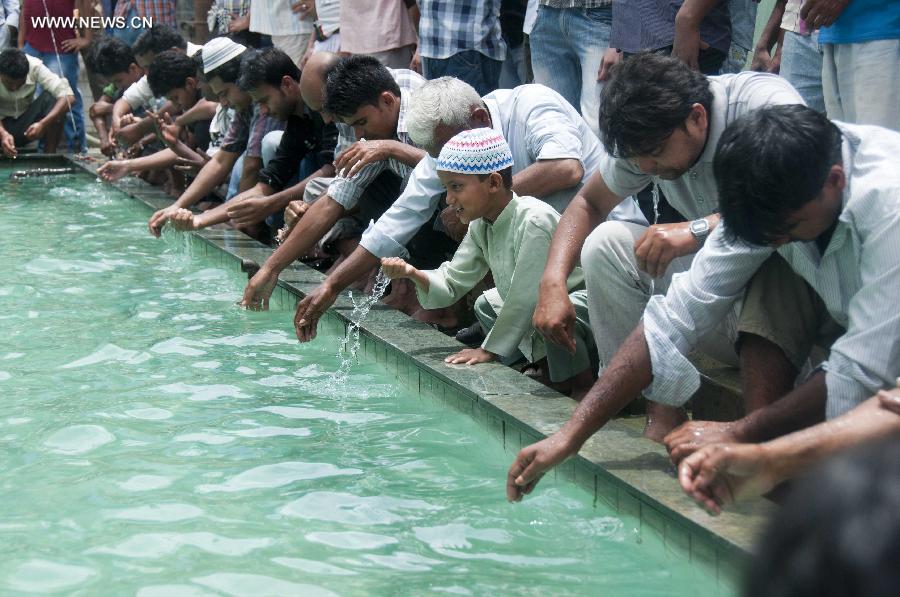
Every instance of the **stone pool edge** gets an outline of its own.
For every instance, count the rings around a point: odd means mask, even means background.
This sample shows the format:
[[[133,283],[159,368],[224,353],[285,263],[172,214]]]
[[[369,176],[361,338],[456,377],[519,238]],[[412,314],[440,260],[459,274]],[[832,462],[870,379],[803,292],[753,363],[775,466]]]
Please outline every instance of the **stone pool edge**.
[[[611,421],[606,428],[588,441],[577,456],[556,468],[553,474],[579,484],[620,514],[639,520],[641,532],[654,532],[674,555],[685,558],[715,576],[723,590],[739,586],[743,568],[758,531],[774,510],[774,505],[762,499],[749,501],[716,518],[708,515],[681,492],[664,448],[617,421]],[[535,442],[557,430],[569,418],[576,402],[499,364],[482,365],[474,376],[471,369],[443,364],[442,358],[462,345],[449,337],[394,310],[380,304],[373,308],[362,327],[361,357],[382,364],[402,385],[438,398],[478,420],[501,441],[511,458],[520,447]],[[236,230],[208,229],[192,233],[212,258],[227,266],[240,268],[243,260],[261,264],[272,250]],[[322,273],[297,263],[280,275],[279,287],[271,299],[272,306],[288,309],[323,279]],[[109,184],[155,210],[170,205],[173,199],[160,189],[133,177]],[[353,304],[344,293],[320,321],[320,326],[343,336]],[[58,162],[75,165],[96,176],[97,164],[59,156],[29,156],[17,161],[47,165]]]

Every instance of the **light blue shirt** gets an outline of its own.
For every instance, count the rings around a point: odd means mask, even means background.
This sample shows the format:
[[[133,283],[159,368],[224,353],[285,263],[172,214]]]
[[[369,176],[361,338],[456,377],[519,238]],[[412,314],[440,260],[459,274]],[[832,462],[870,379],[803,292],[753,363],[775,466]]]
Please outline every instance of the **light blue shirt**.
[[[10,32],[8,27],[18,28],[20,15],[19,0],[3,0],[0,3],[0,50],[10,46]]]

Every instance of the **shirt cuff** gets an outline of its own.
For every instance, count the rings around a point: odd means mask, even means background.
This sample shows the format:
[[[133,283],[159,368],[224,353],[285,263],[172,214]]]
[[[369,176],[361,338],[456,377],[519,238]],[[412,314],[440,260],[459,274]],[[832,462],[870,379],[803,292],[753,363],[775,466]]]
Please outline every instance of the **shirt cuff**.
[[[656,295],[651,298],[645,310],[643,321],[645,337],[650,352],[653,380],[650,386],[644,390],[645,397],[652,401],[673,406],[681,406],[688,401],[699,388],[700,384],[699,372],[681,352],[670,337],[677,333],[668,321],[665,310],[663,297]]]
[[[397,242],[387,235],[381,232],[374,227],[374,223],[371,223],[361,238],[360,245],[365,249],[377,257],[381,258],[398,256],[406,259],[409,255],[405,247]]]
[[[874,394],[874,390],[870,391],[857,380],[835,370],[837,368],[826,360],[821,366],[825,371],[826,375],[827,400],[826,405],[826,419],[830,420],[843,414],[859,405]]]

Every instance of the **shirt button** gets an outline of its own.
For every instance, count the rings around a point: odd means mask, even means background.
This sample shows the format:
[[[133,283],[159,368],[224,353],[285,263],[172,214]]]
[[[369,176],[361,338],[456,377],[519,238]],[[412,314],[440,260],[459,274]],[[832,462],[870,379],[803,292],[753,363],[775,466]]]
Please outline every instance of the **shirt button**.
[[[698,202],[700,203],[704,203],[705,199],[702,195],[698,195]]]
[[[691,169],[690,174],[691,179],[696,180],[698,175],[696,171],[697,170],[692,170]]]

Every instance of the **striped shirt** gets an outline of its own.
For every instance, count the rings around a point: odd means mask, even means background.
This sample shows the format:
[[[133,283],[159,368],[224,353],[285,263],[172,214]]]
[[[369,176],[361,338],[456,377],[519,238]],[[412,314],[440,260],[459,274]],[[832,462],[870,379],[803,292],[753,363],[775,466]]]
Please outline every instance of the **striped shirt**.
[[[675,18],[684,0],[614,0],[612,7],[613,18],[610,39],[610,46],[628,53],[661,49],[673,45],[675,33]],[[700,36],[702,41],[723,52],[728,52],[730,46],[731,26],[727,2],[720,0],[700,23]]]
[[[176,28],[176,11],[175,0],[119,0],[115,8],[114,16],[121,17],[127,17],[131,9],[134,9],[138,17],[151,18],[153,26],[161,24]]]
[[[300,19],[297,13],[292,12],[291,5],[297,3],[292,0],[251,0],[250,17],[250,31],[267,35],[278,36],[301,34],[310,34],[313,30],[313,22],[309,19]]]
[[[221,148],[226,151],[240,154],[245,152],[248,157],[261,157],[262,138],[271,131],[285,130],[285,122],[261,112],[258,104],[253,104],[252,108],[245,110],[236,113],[221,144]]]
[[[814,242],[791,242],[776,250],[815,290],[836,322],[848,330],[833,345],[824,366],[828,396],[826,414],[830,419],[850,410],[881,389],[893,387],[900,372],[900,310],[896,307],[900,289],[900,175],[895,156],[900,155],[900,133],[877,127],[836,123],[843,133],[843,167],[847,182],[843,195],[843,207],[829,243],[822,253]],[[650,349],[654,375],[648,398],[672,404],[684,403],[699,386],[699,374],[685,356],[703,335],[712,329],[741,295],[754,273],[776,249],[729,240],[720,224],[695,258],[690,271],[675,277],[666,296],[653,296],[644,314],[645,336]]]
[[[506,45],[502,38],[499,18],[500,0],[420,0],[419,43],[420,56],[435,59],[444,59],[466,50],[475,50],[490,58],[502,61],[506,55]]]
[[[361,195],[377,176],[388,168],[404,180],[401,186],[405,186],[413,168],[394,158],[389,158],[364,166],[351,179],[337,176],[330,185],[327,194],[340,205],[349,210],[356,206]],[[395,139],[405,144],[413,145],[409,137],[406,122],[410,94],[427,81],[422,76],[410,70],[402,69],[389,69],[401,91],[399,112]],[[339,139],[335,151],[335,157],[357,140],[352,128],[346,125],[338,125]]]

